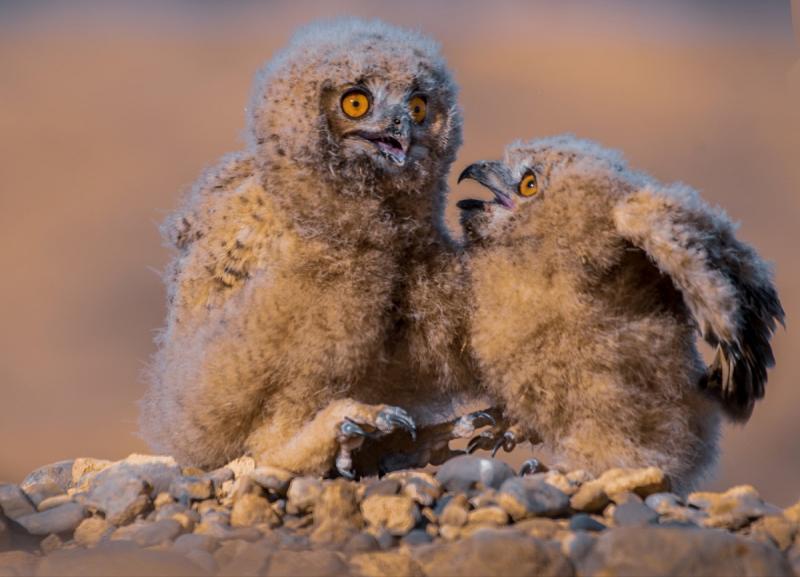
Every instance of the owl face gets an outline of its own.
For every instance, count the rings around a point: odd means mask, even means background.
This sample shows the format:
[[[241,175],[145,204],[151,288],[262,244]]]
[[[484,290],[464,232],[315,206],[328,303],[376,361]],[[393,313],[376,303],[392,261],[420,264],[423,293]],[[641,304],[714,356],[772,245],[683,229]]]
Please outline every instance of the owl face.
[[[626,166],[616,151],[601,148],[595,143],[568,136],[559,136],[540,140],[515,143],[508,147],[503,161],[482,161],[469,165],[459,176],[459,183],[466,179],[476,180],[493,194],[493,200],[466,199],[459,201],[460,221],[467,241],[479,243],[511,234],[524,235],[536,228],[536,222],[557,213],[561,223],[569,223],[568,215],[579,212],[576,208],[590,202],[600,211],[602,204],[596,202],[597,198],[616,195],[625,185],[620,177]]]
[[[377,170],[390,173],[400,173],[407,167],[424,160],[436,143],[438,119],[442,114],[442,103],[434,89],[424,90],[423,84],[414,79],[404,82],[389,82],[379,75],[334,85],[328,85],[323,91],[322,99],[324,112],[337,157],[349,163],[367,163]]]

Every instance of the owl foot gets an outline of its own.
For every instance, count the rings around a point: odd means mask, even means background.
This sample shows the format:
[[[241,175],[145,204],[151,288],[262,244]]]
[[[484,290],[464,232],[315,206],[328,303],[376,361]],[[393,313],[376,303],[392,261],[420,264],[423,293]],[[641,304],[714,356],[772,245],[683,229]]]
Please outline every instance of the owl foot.
[[[416,426],[411,416],[404,410],[398,407],[386,406],[378,410],[372,419],[369,415],[359,415],[359,417],[347,417],[338,425],[337,440],[339,444],[339,449],[335,461],[336,469],[341,476],[351,480],[355,479],[356,475],[353,466],[353,452],[361,447],[365,439],[377,439],[398,430],[406,431],[410,434],[412,441],[416,440]]]
[[[501,448],[506,452],[512,452],[517,445],[525,440],[524,436],[517,426],[512,426],[508,427],[502,424],[471,438],[467,446],[467,453],[472,453],[479,449],[490,450],[493,458]]]
[[[532,458],[527,460],[522,464],[519,472],[519,476],[534,475],[532,474],[547,472],[548,468],[537,459],[536,458]]]

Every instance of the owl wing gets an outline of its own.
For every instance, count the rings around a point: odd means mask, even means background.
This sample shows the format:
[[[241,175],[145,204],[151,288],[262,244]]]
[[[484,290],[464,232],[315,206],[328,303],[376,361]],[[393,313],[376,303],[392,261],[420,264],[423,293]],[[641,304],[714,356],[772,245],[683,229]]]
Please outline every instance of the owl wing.
[[[735,237],[736,227],[722,210],[708,206],[693,189],[679,185],[660,187],[652,183],[636,191],[615,206],[613,216],[617,230],[625,239],[646,252],[659,269],[671,278],[676,288],[682,293],[684,301],[705,340],[716,349],[714,359],[700,385],[719,398],[728,415],[734,420],[745,421],[750,417],[755,400],[763,398],[768,368],[775,364],[770,341],[778,322],[784,323],[784,313],[772,277],[771,267],[752,248]]]

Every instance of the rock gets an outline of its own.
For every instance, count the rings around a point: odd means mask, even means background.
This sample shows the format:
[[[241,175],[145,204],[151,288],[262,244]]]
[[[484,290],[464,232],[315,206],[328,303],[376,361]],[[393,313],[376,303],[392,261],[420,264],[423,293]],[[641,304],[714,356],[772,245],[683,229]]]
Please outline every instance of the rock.
[[[162,507],[155,512],[155,520],[170,519],[177,521],[185,531],[192,531],[195,525],[201,521],[201,516],[197,511],[188,508],[177,503],[172,503]]]
[[[257,484],[266,490],[277,495],[286,496],[287,491],[290,483],[294,477],[292,473],[276,467],[261,466],[253,470],[250,474],[250,478]]]
[[[570,497],[570,504],[573,509],[589,513],[598,513],[603,511],[610,501],[608,496],[605,491],[603,483],[596,481],[589,481],[581,485],[577,491]]]
[[[355,485],[343,479],[336,480],[326,483],[314,506],[314,529],[310,537],[311,541],[316,545],[343,545],[351,538],[352,534],[360,530],[364,524],[362,515],[357,502],[357,493]]]
[[[201,570],[209,575],[217,574],[218,567],[212,554],[203,550],[195,549],[197,550],[191,550],[184,554],[185,558],[200,568]]]
[[[174,498],[169,493],[163,492],[157,495],[153,500],[153,504],[156,510],[160,509],[165,506],[170,505],[175,503]]]
[[[439,469],[436,475],[436,480],[449,492],[467,492],[479,483],[486,487],[499,488],[506,480],[515,476],[514,470],[508,465],[500,460],[466,455],[462,455],[446,461]]]
[[[443,544],[434,544],[413,549],[413,555],[427,577],[449,577],[456,575],[463,577],[484,577],[489,575],[504,576],[525,576],[529,575],[566,577],[574,575],[572,565],[559,551],[537,540],[521,535],[493,530],[484,530],[467,539],[456,542]]]
[[[20,485],[21,489],[36,506],[46,498],[64,494],[66,493],[72,480],[72,472],[73,460],[62,461],[41,467],[28,475]]]
[[[452,525],[442,525],[439,530],[439,535],[447,541],[454,541],[460,537],[463,527],[456,526]]]
[[[370,533],[362,531],[353,535],[345,545],[344,550],[347,553],[355,553],[380,550],[380,545],[375,537]]]
[[[161,519],[163,520],[153,522],[139,521],[127,526],[118,528],[111,536],[112,541],[126,540],[131,541],[142,547],[147,547],[164,544],[173,540],[181,533],[182,529],[179,523],[171,519]]]
[[[607,495],[613,495],[621,493],[635,493],[644,499],[650,494],[669,491],[670,485],[669,480],[661,470],[655,467],[638,469],[611,469],[603,473],[597,480],[602,484]]]
[[[226,563],[220,563],[219,575],[228,576],[263,575],[272,552],[272,548],[266,547],[260,542],[251,543],[246,542],[238,544],[234,555]]]
[[[40,542],[40,547],[44,555],[46,555],[55,551],[61,548],[64,544],[62,539],[56,534],[50,534]]]
[[[12,577],[34,575],[36,572],[36,567],[39,562],[39,558],[30,553],[22,551],[8,551],[6,552],[0,552],[0,575]]]
[[[122,577],[148,575],[157,575],[161,577],[179,577],[208,575],[202,569],[179,554],[166,551],[142,550],[131,543],[117,542],[90,549],[60,550],[42,559],[36,573],[37,577],[65,577],[69,576],[94,577]]]
[[[645,504],[660,515],[660,523],[675,522],[685,522],[700,526],[708,516],[705,512],[697,509],[683,506],[678,496],[671,493],[658,493],[648,496],[645,500]]]
[[[311,511],[322,493],[323,485],[320,480],[312,477],[297,477],[292,480],[287,491],[287,512],[295,514],[299,513],[302,514]]]
[[[38,505],[37,510],[41,512],[68,503],[72,501],[72,499],[69,495],[65,494],[61,494],[53,497],[49,497],[41,501]]]
[[[703,521],[704,526],[737,529],[746,525],[753,520],[768,515],[777,515],[782,513],[780,509],[764,502],[752,486],[745,485],[732,488],[724,493],[702,492],[696,492],[689,495],[688,503],[705,511],[710,516]]]
[[[459,527],[466,525],[468,521],[469,510],[468,510],[466,497],[461,493],[448,502],[439,516],[439,523],[444,526]]]
[[[378,481],[367,486],[364,493],[364,498],[367,498],[373,495],[396,495],[401,489],[401,483],[399,480],[390,478]]]
[[[172,482],[169,489],[169,493],[173,498],[182,503],[187,504],[193,501],[200,501],[211,498],[213,494],[213,485],[211,479],[207,478],[189,477],[181,477]]]
[[[67,503],[43,512],[38,512],[18,518],[16,521],[26,529],[31,535],[47,535],[51,533],[56,533],[71,532],[79,525],[86,515],[84,507],[76,503]]]
[[[474,510],[469,512],[467,520],[468,524],[473,524],[493,526],[502,526],[507,525],[509,521],[509,517],[504,509],[498,506],[489,506]]]
[[[792,544],[798,531],[798,527],[796,523],[788,519],[783,515],[771,515],[762,518],[753,523],[750,528],[750,535],[757,539],[775,544],[781,551],[786,551]]]
[[[117,478],[122,476],[132,478],[139,478],[148,484],[152,489],[154,495],[163,492],[168,492],[172,482],[181,477],[181,470],[177,463],[172,457],[133,454],[123,460],[114,463],[103,470],[92,479],[91,486],[105,483],[107,478]]]
[[[269,560],[267,571],[263,574],[269,577],[285,577],[289,575],[293,577],[327,577],[335,575],[347,575],[349,569],[340,556],[331,551],[320,550],[304,551],[293,551],[281,550],[275,552]]]
[[[231,470],[236,478],[249,476],[250,473],[255,469],[256,465],[254,459],[248,456],[243,456],[228,463],[225,467]]]
[[[71,472],[71,487],[81,487],[89,476],[93,476],[113,464],[112,461],[90,458],[78,458],[73,461]]]
[[[228,496],[223,489],[225,484],[234,480],[234,472],[227,467],[221,467],[205,474],[204,478],[209,479],[212,483],[214,493],[219,497],[223,497]]]
[[[570,498],[558,489],[534,476],[527,477],[511,478],[503,483],[497,497],[498,504],[516,521],[535,516],[555,517],[566,513],[570,506]]]
[[[698,529],[678,529],[645,526],[621,528],[604,532],[598,539],[591,551],[577,566],[580,575],[643,575],[654,576],[739,575],[755,576],[766,575],[777,577],[792,575],[791,567],[777,549],[723,532]]]
[[[74,534],[74,538],[75,542],[84,547],[89,548],[97,546],[101,542],[108,540],[116,527],[104,519],[99,517],[90,517],[83,520],[76,528]]]
[[[12,519],[16,519],[22,516],[28,515],[37,512],[34,506],[19,486],[12,484],[0,484],[0,507],[6,516]]]
[[[409,554],[396,551],[386,552],[363,553],[350,557],[351,573],[359,577],[424,577],[421,569]]]
[[[281,523],[277,515],[272,509],[269,503],[265,498],[252,494],[246,494],[236,499],[231,511],[230,520],[231,527],[246,527],[261,524],[266,524],[272,527],[276,526]]]
[[[547,518],[535,518],[531,519],[527,519],[518,523],[513,526],[515,530],[528,535],[537,539],[546,540],[554,539],[557,534],[563,530],[563,526],[558,521]]]
[[[389,474],[387,477],[401,481],[402,485],[402,492],[424,507],[432,506],[442,493],[442,487],[439,481],[432,475],[423,471],[400,471]]]
[[[613,518],[615,525],[622,527],[627,526],[641,526],[658,522],[659,515],[654,510],[642,503],[633,501],[628,501],[616,507],[613,514]]]
[[[385,527],[392,535],[401,536],[409,533],[422,518],[417,505],[411,498],[404,495],[373,495],[366,498],[361,504],[361,509],[364,519],[371,525],[379,527]]]
[[[114,465],[99,473],[93,480],[89,491],[83,503],[88,507],[104,513],[107,520],[116,525],[123,525],[129,523],[138,515],[144,512],[150,506],[149,495],[149,486],[144,480],[124,468],[118,468]]]
[[[424,529],[414,529],[400,539],[400,544],[408,546],[416,546],[430,543],[434,540],[431,535]]]
[[[557,471],[548,471],[544,473],[539,473],[530,476],[536,478],[540,478],[545,482],[555,487],[567,495],[570,496],[576,493],[580,486],[577,482],[572,481],[565,475]]]
[[[791,506],[785,509],[783,512],[784,517],[785,517],[794,523],[800,526],[800,501]]]
[[[566,556],[575,564],[582,562],[588,555],[595,543],[596,538],[582,531],[567,534],[561,541],[561,551]]]
[[[202,550],[211,553],[218,547],[220,541],[209,535],[205,535],[190,533],[185,533],[177,537],[173,542],[172,550],[183,553],[187,553],[193,550]]]
[[[584,513],[580,513],[573,516],[570,520],[569,525],[569,529],[573,531],[580,531],[597,532],[605,530],[606,526],[602,523],[596,520],[589,515]]]

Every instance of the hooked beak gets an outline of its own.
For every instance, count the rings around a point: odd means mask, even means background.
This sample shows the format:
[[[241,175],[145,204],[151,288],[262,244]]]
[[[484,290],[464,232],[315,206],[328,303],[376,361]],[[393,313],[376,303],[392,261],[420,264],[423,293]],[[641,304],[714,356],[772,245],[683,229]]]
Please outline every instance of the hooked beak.
[[[483,161],[469,165],[458,177],[458,184],[467,179],[473,179],[491,191],[495,197],[493,203],[476,199],[465,199],[458,202],[457,206],[463,210],[473,210],[481,208],[486,208],[488,204],[497,204],[508,210],[514,210],[514,202],[512,196],[506,191],[513,188],[510,172],[503,163],[495,161],[491,162]]]

